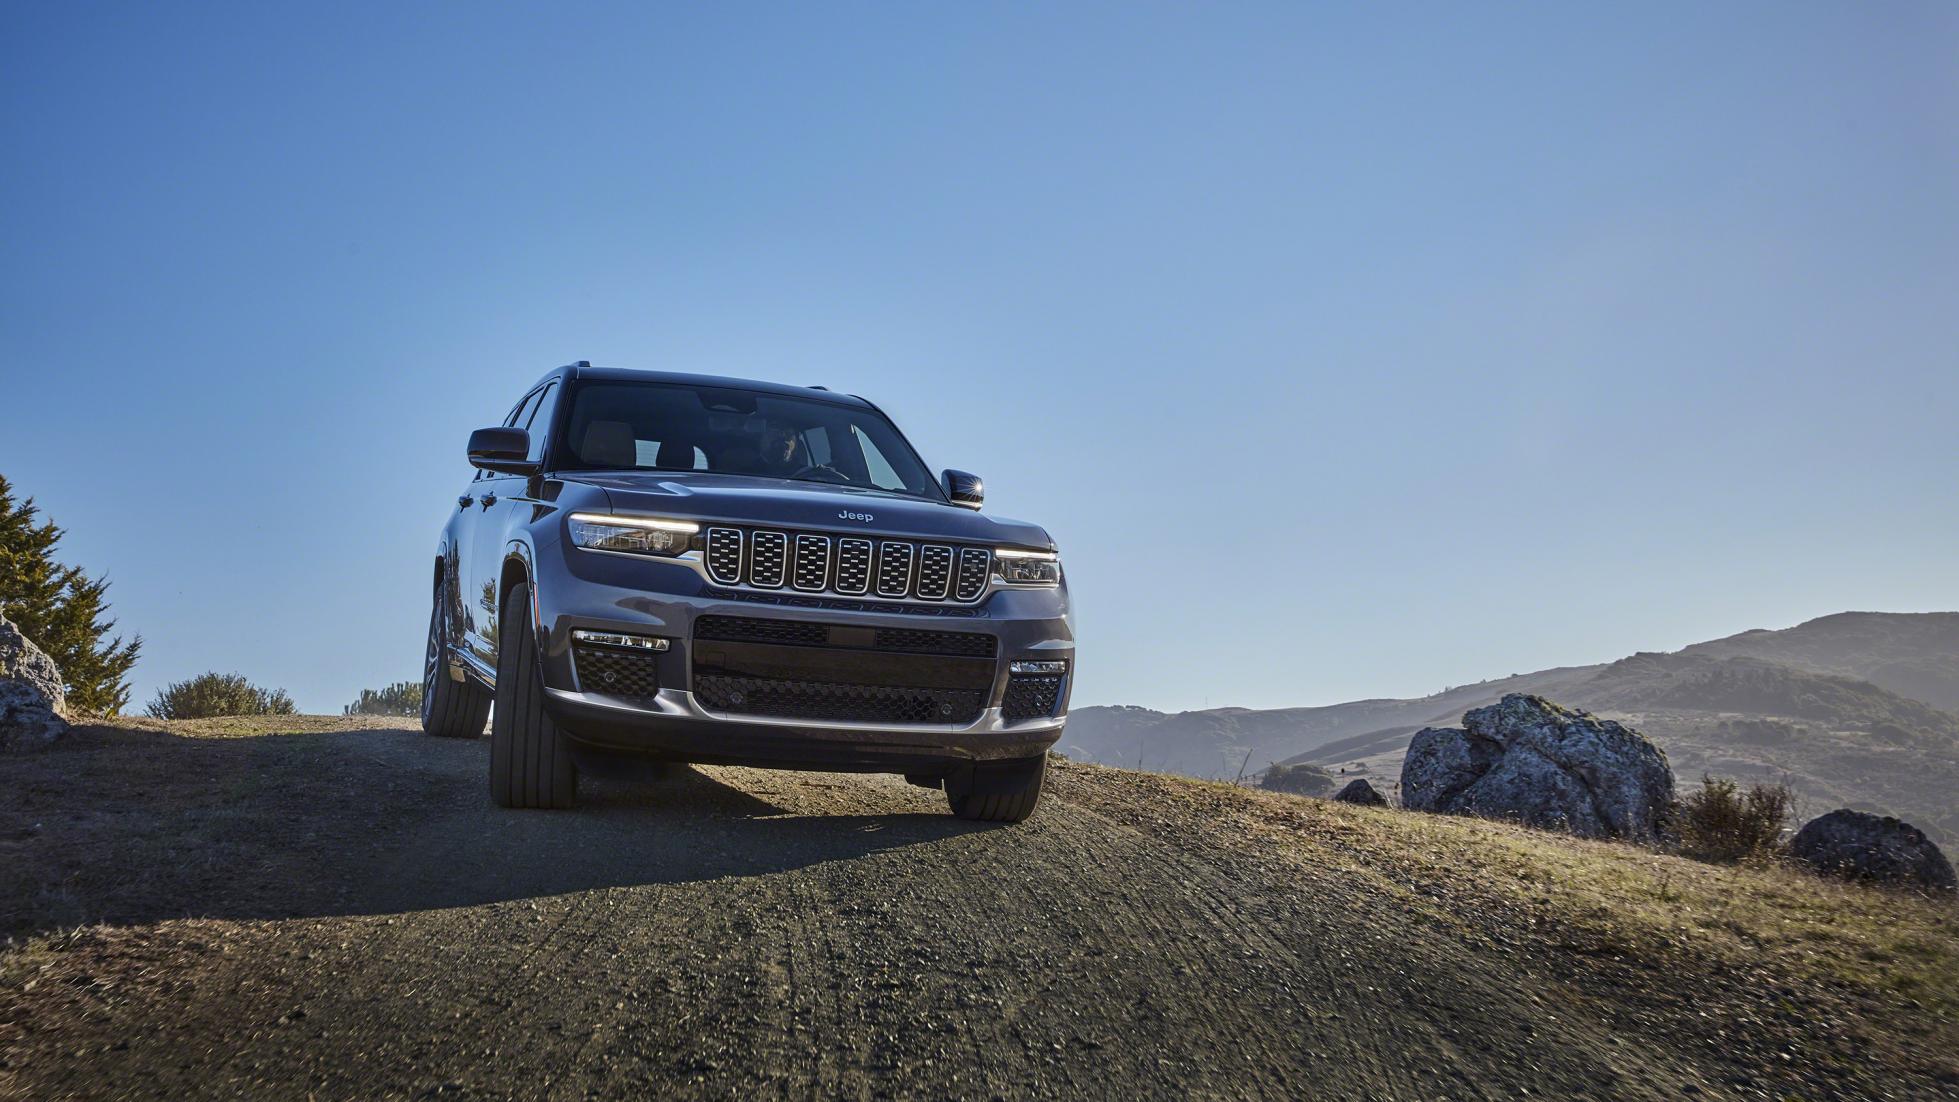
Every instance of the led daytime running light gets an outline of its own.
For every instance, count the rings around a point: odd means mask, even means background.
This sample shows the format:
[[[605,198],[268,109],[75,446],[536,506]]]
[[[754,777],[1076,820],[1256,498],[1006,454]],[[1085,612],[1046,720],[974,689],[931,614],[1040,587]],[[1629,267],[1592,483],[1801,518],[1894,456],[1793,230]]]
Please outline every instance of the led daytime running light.
[[[572,513],[569,520],[598,525],[641,528],[689,534],[697,533],[701,526],[694,522],[659,518],[624,515],[584,513]]]

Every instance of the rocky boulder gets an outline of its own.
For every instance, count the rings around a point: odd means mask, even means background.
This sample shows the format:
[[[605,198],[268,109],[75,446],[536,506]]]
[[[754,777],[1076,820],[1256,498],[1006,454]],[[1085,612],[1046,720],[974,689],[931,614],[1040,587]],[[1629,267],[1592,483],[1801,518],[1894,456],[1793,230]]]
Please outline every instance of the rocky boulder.
[[[1526,694],[1510,694],[1496,704],[1465,712],[1463,728],[1428,728],[1416,733],[1404,761],[1401,782],[1403,806],[1417,810],[1507,819],[1542,828],[1564,830],[1581,836],[1656,841],[1674,797],[1674,780],[1664,752],[1633,729]]]
[[[1941,891],[1959,889],[1959,878],[1939,847],[1920,830],[1898,819],[1842,808],[1804,824],[1791,842],[1791,855],[1825,873],[1848,878]]]
[[[67,731],[65,696],[61,676],[54,662],[11,622],[0,616],[0,749],[29,750],[49,745]]]
[[[1334,801],[1366,806],[1387,806],[1388,802],[1366,779],[1360,778],[1350,782],[1332,797]]]

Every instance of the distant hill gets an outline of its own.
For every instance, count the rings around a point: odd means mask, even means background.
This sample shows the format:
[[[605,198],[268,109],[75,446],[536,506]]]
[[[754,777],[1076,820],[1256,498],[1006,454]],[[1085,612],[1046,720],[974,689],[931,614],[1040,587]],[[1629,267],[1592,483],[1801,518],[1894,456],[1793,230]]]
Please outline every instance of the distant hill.
[[[1135,706],[1085,707],[1071,710],[1062,749],[1073,757],[1114,765],[1210,778],[1233,779],[1243,763],[1250,772],[1310,749],[1383,729],[1406,728],[1407,732],[1458,715],[1467,708],[1490,702],[1509,692],[1534,692],[1555,697],[1604,667],[1591,666],[1552,670],[1463,686],[1418,699],[1372,699],[1328,706],[1263,710],[1222,708],[1169,714]]]
[[[1455,725],[1464,710],[1492,702],[1507,692],[1532,692],[1633,723],[1667,750],[1678,778],[1691,782],[1704,772],[1750,779],[1786,779],[1813,813],[1841,805],[1900,814],[1944,840],[1959,840],[1959,713],[1959,614],[1843,613],[1781,630],[1755,630],[1662,654],[1645,652],[1605,665],[1560,668],[1470,685],[1414,700],[1376,699],[1320,707],[1261,710],[1227,708],[1169,714],[1133,707],[1089,707],[1072,712],[1063,749],[1076,758],[1203,777],[1253,776],[1273,762],[1310,763],[1392,786],[1410,735],[1425,725]]]
[[[1782,631],[1757,630],[1684,648],[1681,654],[1715,657],[1751,657],[1817,673],[1835,674],[1865,680],[1899,695],[1950,711],[1959,710],[1959,613],[1893,614],[1850,612],[1818,618]]]

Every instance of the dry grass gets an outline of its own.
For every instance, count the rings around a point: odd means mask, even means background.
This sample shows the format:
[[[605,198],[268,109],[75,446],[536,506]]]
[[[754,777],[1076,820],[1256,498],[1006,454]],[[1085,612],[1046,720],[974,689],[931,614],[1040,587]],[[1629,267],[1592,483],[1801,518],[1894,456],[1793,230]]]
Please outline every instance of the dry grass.
[[[1597,946],[1662,965],[1688,955],[1848,985],[1862,991],[1905,997],[1959,1014],[1959,909],[1953,902],[1841,883],[1773,862],[1751,866],[1715,866],[1622,845],[1582,841],[1496,823],[1376,811],[1357,845],[1375,864],[1453,880],[1463,890],[1507,896],[1518,904],[1537,908],[1597,938]]]
[[[1959,902],[1832,881],[1779,863],[1713,865],[1621,844],[1588,841],[1499,822],[1361,807],[1145,774],[1125,774],[1119,779],[1140,806],[1203,795],[1211,805],[1205,813],[1310,848],[1311,860],[1336,866],[1474,939],[1529,936],[1584,957],[1614,959],[1663,975],[1684,968],[1719,967],[1773,981],[1830,985],[1849,995],[1922,1008],[1948,1026],[1959,1019]],[[1069,764],[1063,774],[1095,769],[1098,788],[1120,771]]]

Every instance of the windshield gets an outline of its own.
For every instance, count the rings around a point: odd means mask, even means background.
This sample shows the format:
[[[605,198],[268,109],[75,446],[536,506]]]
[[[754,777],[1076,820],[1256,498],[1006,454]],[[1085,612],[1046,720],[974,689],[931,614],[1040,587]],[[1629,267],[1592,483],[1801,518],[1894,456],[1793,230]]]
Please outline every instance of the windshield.
[[[818,400],[738,389],[683,384],[589,381],[574,386],[559,468],[567,470],[696,470],[843,485],[942,500],[936,481],[895,427],[875,410]]]

